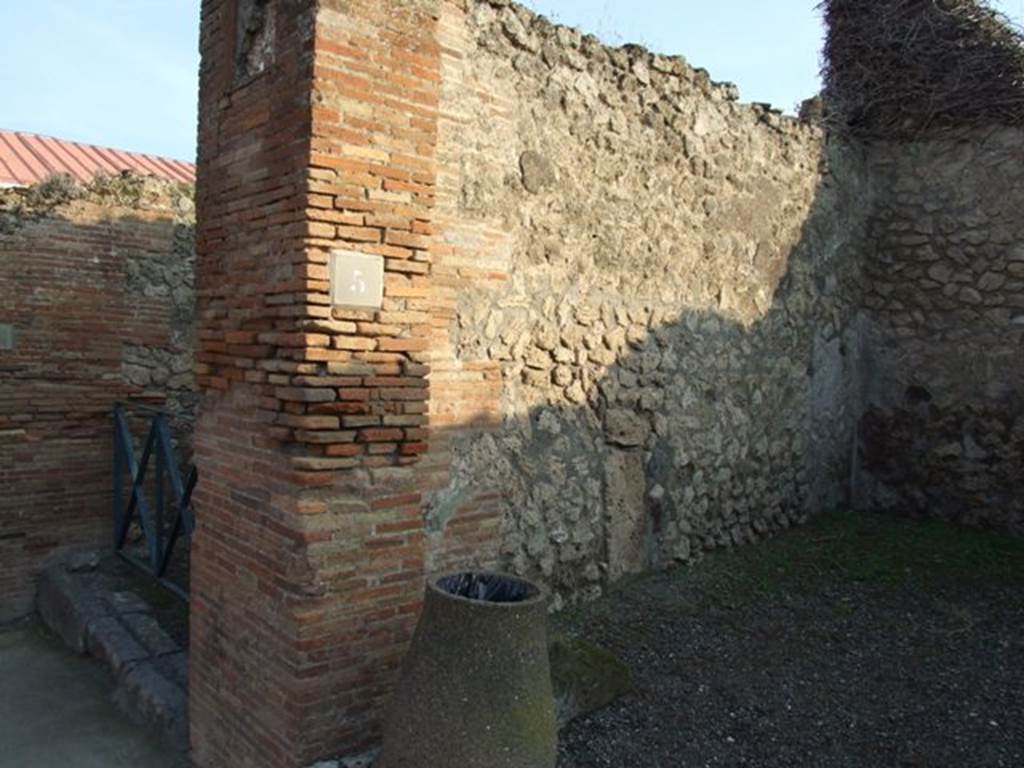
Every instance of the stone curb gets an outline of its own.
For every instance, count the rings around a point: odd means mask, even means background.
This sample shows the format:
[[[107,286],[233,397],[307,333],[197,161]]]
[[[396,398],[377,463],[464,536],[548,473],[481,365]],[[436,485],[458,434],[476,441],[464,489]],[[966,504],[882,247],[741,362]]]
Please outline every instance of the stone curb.
[[[133,592],[118,592],[92,587],[65,563],[58,563],[45,570],[40,580],[36,600],[37,610],[45,625],[59,636],[73,652],[91,656],[107,665],[115,682],[113,699],[132,721],[150,728],[177,750],[187,751],[189,747],[187,653],[159,626],[147,602]]]

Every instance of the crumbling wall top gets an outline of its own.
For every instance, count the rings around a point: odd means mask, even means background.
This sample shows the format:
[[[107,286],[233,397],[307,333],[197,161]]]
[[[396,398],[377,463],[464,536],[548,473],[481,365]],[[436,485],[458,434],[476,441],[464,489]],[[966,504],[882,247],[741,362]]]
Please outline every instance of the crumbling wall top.
[[[639,91],[653,87],[698,94],[714,102],[734,102],[738,109],[750,111],[775,127],[784,129],[800,125],[801,121],[766,103],[741,104],[739,88],[735,83],[715,81],[707,70],[692,66],[684,56],[655,53],[641,45],[629,43],[619,46],[608,45],[592,34],[586,34],[575,28],[559,24],[511,0],[453,0],[479,19],[496,18],[501,35],[509,40],[521,53],[538,57],[548,66],[567,64],[574,69],[594,73],[608,67],[621,78],[623,86]]]
[[[10,235],[26,222],[47,216],[62,206],[77,201],[85,201],[108,207],[153,210],[173,212],[175,218],[184,223],[194,223],[195,214],[193,197],[195,188],[191,184],[126,172],[121,174],[99,174],[88,184],[82,184],[69,175],[54,175],[42,182],[25,187],[0,188],[0,235]]]

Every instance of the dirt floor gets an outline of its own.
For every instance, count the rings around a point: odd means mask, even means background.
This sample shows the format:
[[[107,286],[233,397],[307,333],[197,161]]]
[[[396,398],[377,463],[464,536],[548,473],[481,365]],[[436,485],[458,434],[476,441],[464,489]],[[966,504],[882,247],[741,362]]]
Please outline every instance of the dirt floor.
[[[827,516],[761,545],[712,556],[698,565],[630,582],[609,597],[559,618],[562,629],[612,649],[630,664],[636,691],[603,711],[574,722],[563,734],[559,768],[729,766],[886,766],[901,767],[1024,766],[1024,541],[941,524],[844,513]]]

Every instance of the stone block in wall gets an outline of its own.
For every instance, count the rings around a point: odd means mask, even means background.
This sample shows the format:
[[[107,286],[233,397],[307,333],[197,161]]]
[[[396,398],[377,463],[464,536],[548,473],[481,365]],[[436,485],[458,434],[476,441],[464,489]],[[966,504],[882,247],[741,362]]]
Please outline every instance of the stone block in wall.
[[[651,431],[650,418],[639,412],[622,409],[610,409],[605,416],[605,433],[608,441],[612,444],[626,448],[632,448],[644,446]]]
[[[606,460],[604,483],[605,520],[607,543],[607,573],[609,581],[613,583],[628,575],[641,573],[648,568],[650,557],[650,525],[646,511],[646,476],[642,451],[611,450]]]

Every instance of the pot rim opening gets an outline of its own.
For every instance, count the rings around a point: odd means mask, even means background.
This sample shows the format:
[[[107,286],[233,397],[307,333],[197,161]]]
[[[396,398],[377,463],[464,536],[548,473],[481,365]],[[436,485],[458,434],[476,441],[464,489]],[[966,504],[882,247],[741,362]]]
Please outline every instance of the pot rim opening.
[[[428,580],[428,589],[446,598],[476,605],[510,609],[520,607],[531,606],[546,599],[546,593],[543,587],[525,578],[495,571],[475,569],[467,569],[438,575]]]

